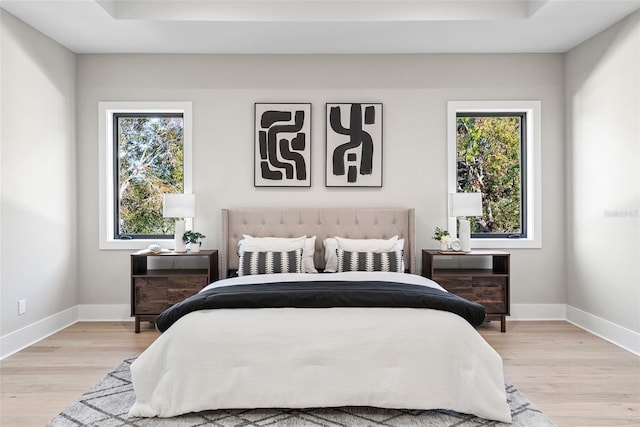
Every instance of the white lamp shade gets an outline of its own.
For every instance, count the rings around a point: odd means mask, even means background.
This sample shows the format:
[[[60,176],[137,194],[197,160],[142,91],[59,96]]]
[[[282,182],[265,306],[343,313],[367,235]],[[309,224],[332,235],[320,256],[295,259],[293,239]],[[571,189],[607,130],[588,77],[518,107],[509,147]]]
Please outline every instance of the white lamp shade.
[[[450,193],[451,200],[450,205],[450,217],[471,216],[482,216],[482,194],[478,192],[479,193]]]
[[[168,218],[193,218],[195,215],[195,194],[164,194],[163,209],[163,217]]]

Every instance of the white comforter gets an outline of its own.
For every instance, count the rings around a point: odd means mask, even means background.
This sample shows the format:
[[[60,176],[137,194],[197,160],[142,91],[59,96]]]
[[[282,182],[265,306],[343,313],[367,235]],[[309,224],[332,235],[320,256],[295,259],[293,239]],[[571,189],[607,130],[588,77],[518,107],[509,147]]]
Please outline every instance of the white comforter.
[[[446,409],[510,423],[511,417],[505,394],[502,360],[470,324],[456,314],[428,309],[380,308],[337,308],[319,309],[278,308],[274,309],[222,309],[194,312],[180,319],[155,341],[130,367],[136,400],[128,415],[143,417],[168,417],[211,409],[236,408],[370,406],[387,408]],[[209,287],[286,280],[323,280],[352,278],[356,279],[398,281],[440,288],[436,283],[415,274],[379,273],[339,273],[322,275],[300,274],[250,276],[217,281]]]

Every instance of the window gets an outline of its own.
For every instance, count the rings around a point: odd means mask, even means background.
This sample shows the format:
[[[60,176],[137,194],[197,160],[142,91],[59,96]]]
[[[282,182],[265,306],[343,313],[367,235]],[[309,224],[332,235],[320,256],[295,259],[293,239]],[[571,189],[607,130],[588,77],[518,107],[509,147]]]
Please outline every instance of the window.
[[[540,101],[470,102],[449,102],[448,132],[449,136],[448,185],[449,192],[482,192],[482,216],[468,218],[471,222],[472,246],[477,248],[488,247],[541,247],[540,212],[540,141]],[[451,218],[449,229],[455,228],[455,218]]]
[[[151,242],[171,244],[175,219],[162,217],[163,193],[191,193],[191,103],[99,103],[100,117],[100,228],[100,249],[133,249],[145,247]]]

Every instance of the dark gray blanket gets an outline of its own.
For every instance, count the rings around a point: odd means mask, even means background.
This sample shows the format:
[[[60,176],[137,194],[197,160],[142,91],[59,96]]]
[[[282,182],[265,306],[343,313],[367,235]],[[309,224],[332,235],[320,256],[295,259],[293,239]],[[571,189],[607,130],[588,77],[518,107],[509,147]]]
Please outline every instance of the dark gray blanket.
[[[208,289],[190,297],[166,310],[156,318],[156,327],[160,332],[164,332],[181,317],[193,311],[211,309],[262,308],[285,308],[374,307],[409,308],[434,309],[452,312],[464,318],[473,326],[477,326],[485,320],[485,308],[479,304],[447,292],[423,286],[393,282],[375,281],[303,281],[301,282],[283,282],[226,286]]]

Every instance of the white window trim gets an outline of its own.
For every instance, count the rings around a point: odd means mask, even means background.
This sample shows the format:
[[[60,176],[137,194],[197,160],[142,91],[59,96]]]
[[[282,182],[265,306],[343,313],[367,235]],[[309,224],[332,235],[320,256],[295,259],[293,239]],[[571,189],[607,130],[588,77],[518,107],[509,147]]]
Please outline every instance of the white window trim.
[[[113,173],[114,169],[113,158],[113,113],[121,112],[130,113],[182,113],[184,128],[184,193],[188,194],[192,193],[192,102],[99,102],[99,249],[117,249],[121,250],[142,249],[153,243],[168,249],[173,248],[173,239],[144,239],[124,240],[114,239],[113,220],[114,205],[113,192]],[[192,229],[192,219],[186,219],[186,229]]]
[[[530,101],[448,101],[447,129],[448,139],[447,162],[447,187],[448,193],[456,192],[457,167],[456,162],[456,118],[458,112],[526,112],[527,124],[527,238],[514,239],[502,238],[493,238],[471,239],[471,248],[542,248],[542,228],[541,153],[541,102],[537,100]],[[452,235],[456,235],[456,218],[449,217],[448,222],[448,229]],[[447,206],[449,213],[451,207]]]

